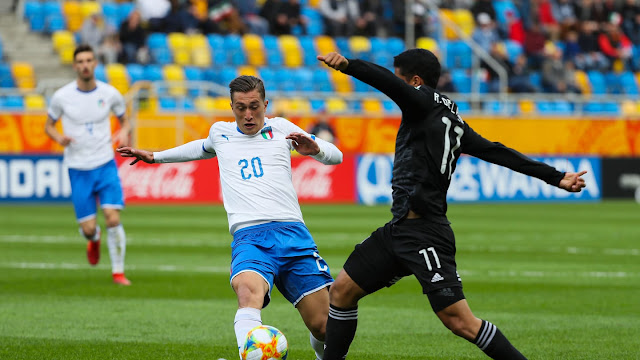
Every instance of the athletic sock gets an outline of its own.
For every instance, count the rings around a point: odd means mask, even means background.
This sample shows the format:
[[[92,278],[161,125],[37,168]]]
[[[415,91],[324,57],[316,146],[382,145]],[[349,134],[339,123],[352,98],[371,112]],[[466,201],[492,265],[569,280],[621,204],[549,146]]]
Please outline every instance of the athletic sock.
[[[126,250],[126,237],[123,226],[121,224],[114,227],[107,228],[107,240],[112,267],[112,273],[124,273],[124,262]]]
[[[319,340],[314,337],[312,333],[310,333],[310,343],[316,355],[317,360],[323,360],[324,352],[324,342]]]
[[[477,345],[483,352],[493,359],[500,360],[527,360],[509,341],[494,324],[484,320],[482,320],[482,324],[477,336],[473,343]]]
[[[237,340],[238,347],[239,351],[244,345],[248,332],[252,329],[258,326],[262,325],[261,316],[261,310],[254,308],[250,308],[242,308],[237,310],[234,321],[234,328]]]
[[[331,304],[326,328],[324,360],[341,360],[345,358],[356,333],[357,325],[357,316],[358,310],[357,306],[352,308],[340,308]]]
[[[93,241],[95,241],[100,240],[101,234],[101,229],[99,225],[96,225],[96,229],[95,233],[93,237],[87,237],[84,233],[81,227],[79,229],[79,233],[88,240]]]

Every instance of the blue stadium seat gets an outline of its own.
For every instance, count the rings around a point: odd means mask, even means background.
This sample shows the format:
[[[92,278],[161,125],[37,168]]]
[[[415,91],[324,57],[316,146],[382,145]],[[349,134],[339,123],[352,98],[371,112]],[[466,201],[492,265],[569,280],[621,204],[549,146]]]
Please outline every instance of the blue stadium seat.
[[[622,79],[620,75],[614,72],[609,72],[604,75],[607,91],[607,93],[614,94],[621,94],[624,92],[623,88]]]
[[[154,63],[160,64],[162,65],[171,64],[172,62],[172,54],[170,50],[166,48],[157,48],[153,49],[150,49],[151,57],[152,58]]]
[[[147,46],[148,46],[150,50],[159,49],[157,48],[167,49],[168,47],[167,37],[166,34],[162,33],[153,33],[148,36],[147,41]]]
[[[144,67],[144,79],[150,81],[158,81],[163,80],[163,75],[162,68],[160,65],[154,64],[149,64]]]
[[[159,100],[160,108],[166,110],[175,110],[177,107],[177,101],[175,98],[171,97],[160,97]]]
[[[452,81],[457,91],[461,93],[470,93],[472,87],[470,74],[469,76],[466,69],[455,68],[451,70]]]
[[[340,53],[344,56],[348,58],[352,57],[353,56],[350,50],[349,43],[349,39],[345,37],[336,37],[335,40],[336,45],[338,48]]]
[[[607,94],[607,86],[604,75],[600,72],[596,70],[591,70],[587,72],[588,79],[591,85],[593,95],[594,94]]]
[[[403,40],[399,38],[393,37],[390,38],[386,40],[386,48],[387,52],[395,56],[399,54],[405,50],[405,44]]]
[[[129,15],[135,8],[135,2],[123,2],[118,5],[118,13],[119,23],[122,23]],[[103,1],[103,8],[104,10],[104,5],[105,3]]]
[[[220,79],[221,83],[226,85],[228,84],[234,79],[238,76],[236,67],[232,67],[228,66],[230,67],[224,67],[220,72]]]
[[[381,51],[372,51],[370,57],[371,61],[377,64],[386,68],[392,68],[393,66],[393,55],[383,50]]]
[[[207,68],[203,70],[203,80],[216,83],[220,83],[220,71],[216,68]]]
[[[311,99],[310,102],[312,112],[317,113],[326,111],[325,105],[325,101],[322,99]]]
[[[276,73],[274,69],[270,67],[262,67],[258,69],[258,76],[263,80],[266,92],[276,91],[278,90]]]
[[[41,2],[35,1],[28,1],[24,3],[24,18],[28,20],[33,18],[36,17],[43,17],[43,7]]]
[[[45,25],[43,30],[47,33],[51,34],[55,32],[55,31],[64,30],[67,28],[65,18],[61,15],[56,14],[52,14],[47,17],[45,21]]]
[[[185,79],[188,81],[201,81],[204,79],[203,72],[200,68],[191,66],[186,66],[185,68],[184,66]]]
[[[97,80],[99,80],[103,82],[108,82],[106,77],[106,73],[105,68],[103,64],[98,64],[95,69],[94,72],[94,74]]]
[[[58,1],[47,1],[42,4],[43,16],[46,18],[51,15],[58,15],[63,16],[62,12],[61,5]]]
[[[207,40],[210,46],[214,51],[216,50],[220,50],[224,48],[224,38],[222,35],[218,34],[208,34],[207,36]]]
[[[113,17],[118,18],[119,16],[119,5],[115,3],[111,2],[102,2],[102,12],[105,17]]]
[[[391,114],[401,113],[401,111],[397,104],[391,100],[387,99],[386,99],[382,101],[383,108],[386,113],[393,113]]]
[[[315,36],[322,35],[325,33],[324,28],[324,23],[321,14],[316,10],[307,6],[302,7],[301,13],[308,19],[306,30],[308,35]]]
[[[387,40],[376,36],[372,36],[374,37],[369,38],[370,43],[372,52],[377,52],[379,51],[386,52],[386,46]]]
[[[313,81],[314,87],[316,91],[330,92],[334,90],[329,75],[328,71],[322,68],[318,68],[313,71]]]
[[[359,80],[354,78],[353,81],[354,86],[354,90],[355,92],[359,92],[361,93],[373,91],[373,88],[372,88],[367,84]]]
[[[12,75],[11,68],[8,64],[0,63],[0,87],[7,88],[11,88],[15,87],[15,83]]]
[[[145,71],[143,66],[139,64],[127,64],[126,67],[127,72],[129,76],[131,84],[132,84],[138,81],[144,80],[144,71]]]
[[[542,78],[540,72],[536,71],[534,71],[530,73],[529,78],[532,85],[538,90],[542,89]]]
[[[508,58],[513,63],[515,63],[516,59],[523,53],[523,46],[519,43],[516,41],[510,39],[506,39],[508,40],[505,40],[505,46]]]
[[[629,71],[625,71],[620,75],[622,87],[625,94],[638,95],[639,93],[639,89],[638,84],[635,77],[633,73]]]
[[[314,91],[313,80],[313,71],[310,69],[305,67],[301,67],[294,70],[294,76],[295,86],[297,90],[302,91]]]
[[[45,20],[44,16],[34,16],[29,19],[29,25],[30,31],[35,32],[40,32],[44,31],[45,25]]]
[[[6,96],[4,99],[4,105],[3,103],[4,108],[9,109],[16,110],[20,110],[24,109],[24,100],[22,96],[14,95],[9,95],[11,96]]]
[[[278,78],[277,84],[278,90],[283,91],[296,91],[295,76],[294,72],[292,69],[284,67],[280,67],[275,69],[276,75],[277,80]]]
[[[455,102],[458,106],[458,111],[461,113],[469,112],[471,110],[471,106],[470,102],[466,101]]]

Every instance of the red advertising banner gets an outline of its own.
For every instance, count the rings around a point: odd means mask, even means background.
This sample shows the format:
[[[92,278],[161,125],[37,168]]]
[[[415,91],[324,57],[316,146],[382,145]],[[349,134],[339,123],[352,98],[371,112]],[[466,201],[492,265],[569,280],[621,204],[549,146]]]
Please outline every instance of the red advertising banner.
[[[125,197],[126,203],[222,203],[222,197],[219,178],[217,159],[167,164],[148,164],[140,162],[133,166],[129,165],[132,160],[116,156],[117,163]],[[292,179],[301,203],[306,202],[320,203],[325,202],[330,203],[343,202],[352,203],[356,200],[355,181],[355,161],[353,156],[345,156],[342,164],[335,166],[324,165],[311,158],[302,156],[293,156],[292,161]]]

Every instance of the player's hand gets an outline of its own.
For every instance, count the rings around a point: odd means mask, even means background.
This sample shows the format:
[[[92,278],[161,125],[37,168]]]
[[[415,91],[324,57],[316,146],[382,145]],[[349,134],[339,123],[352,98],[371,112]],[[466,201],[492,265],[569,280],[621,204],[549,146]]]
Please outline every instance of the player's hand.
[[[586,185],[585,180],[581,177],[588,172],[586,171],[582,171],[578,173],[566,172],[564,178],[560,182],[558,186],[563,189],[570,192],[580,192]]]
[[[63,135],[58,142],[60,145],[65,146],[69,145],[74,140],[70,137],[65,135]]]
[[[324,56],[321,55],[316,57],[318,60],[323,62],[330,67],[337,70],[342,71],[346,69],[349,63],[349,61],[342,55],[336,52],[332,52]]]
[[[154,163],[154,157],[153,152],[148,151],[139,149],[132,148],[130,147],[124,146],[122,147],[118,147],[115,151],[119,152],[122,157],[132,157],[137,158],[129,164],[133,165],[142,160],[143,162],[148,163]]]
[[[130,138],[128,129],[121,129],[116,133],[114,135],[114,140],[118,147],[125,147],[130,145]]]
[[[302,155],[315,155],[319,153],[320,149],[317,143],[312,139],[304,134],[300,133],[296,133],[294,132],[285,137],[287,139],[292,140],[292,144],[295,150]]]

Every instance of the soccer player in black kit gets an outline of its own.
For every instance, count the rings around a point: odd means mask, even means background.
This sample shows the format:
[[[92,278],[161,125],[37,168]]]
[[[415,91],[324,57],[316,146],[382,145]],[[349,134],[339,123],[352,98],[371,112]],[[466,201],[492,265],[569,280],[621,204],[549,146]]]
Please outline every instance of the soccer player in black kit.
[[[355,247],[330,289],[330,310],[327,324],[324,360],[340,360],[345,358],[356,331],[358,301],[365,296],[392,284],[402,277],[413,274],[418,280],[434,311],[443,324],[455,334],[475,344],[491,358],[509,360],[526,359],[507,339],[497,327],[488,321],[476,318],[469,307],[462,290],[462,284],[456,270],[455,253],[455,238],[446,215],[446,194],[459,156],[464,153],[539,179],[570,192],[580,192],[585,186],[583,171],[578,173],[562,172],[541,162],[535,161],[504,145],[487,140],[473,130],[458,114],[457,105],[446,96],[435,90],[440,74],[440,64],[434,54],[425,49],[410,49],[394,57],[395,75],[383,67],[359,59],[347,59],[339,53],[331,53],[317,58],[332,68],[354,77],[376,88],[391,98],[402,109],[402,119],[397,135],[392,180],[392,220],[372,233],[365,241]]]

